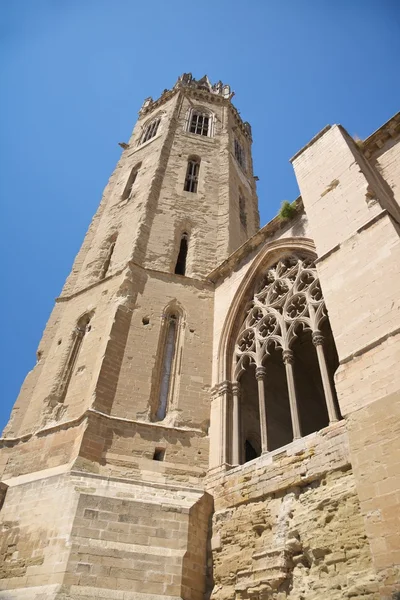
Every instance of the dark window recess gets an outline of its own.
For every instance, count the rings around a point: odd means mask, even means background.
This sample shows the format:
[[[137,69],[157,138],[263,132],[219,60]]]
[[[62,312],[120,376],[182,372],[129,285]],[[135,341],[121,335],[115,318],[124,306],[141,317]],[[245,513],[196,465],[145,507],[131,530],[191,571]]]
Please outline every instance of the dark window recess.
[[[135,167],[132,171],[129,177],[126,185],[121,197],[122,201],[127,199],[131,196],[132,190],[133,187],[137,177],[139,168]]]
[[[202,113],[195,112],[192,114],[189,132],[205,136],[209,136],[210,132],[209,130],[210,124],[210,116]]]
[[[239,209],[240,221],[242,225],[245,229],[247,228],[247,224],[246,207],[245,200],[243,196],[239,195]]]
[[[100,275],[100,279],[104,279],[107,273],[110,266],[111,261],[115,246],[116,242],[115,240],[111,242],[107,252],[107,255],[103,265],[102,271]]]
[[[180,244],[180,248],[175,268],[175,274],[185,275],[186,266],[186,262],[188,247],[188,237],[185,232],[182,236]]]
[[[235,157],[237,161],[244,170],[246,167],[246,163],[245,152],[242,146],[237,139],[235,139],[234,144],[234,149]]]
[[[154,452],[153,459],[153,460],[158,461],[163,461],[165,456],[165,449],[161,448],[156,448]]]
[[[251,443],[247,440],[245,442],[245,462],[251,461],[252,460],[258,457],[259,455]]]
[[[195,193],[197,192],[198,181],[198,177],[200,164],[200,160],[193,159],[189,159],[187,169],[184,187],[184,191]]]

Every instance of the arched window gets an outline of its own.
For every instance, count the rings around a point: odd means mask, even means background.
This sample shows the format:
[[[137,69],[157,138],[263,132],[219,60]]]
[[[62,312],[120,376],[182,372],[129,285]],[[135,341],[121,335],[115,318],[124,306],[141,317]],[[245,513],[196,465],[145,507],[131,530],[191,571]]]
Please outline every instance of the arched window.
[[[185,231],[182,235],[180,243],[180,247],[176,264],[175,269],[175,274],[185,275],[186,267],[186,263],[188,248],[188,235]]]
[[[160,421],[164,419],[168,413],[175,405],[179,390],[180,368],[180,364],[182,352],[182,338],[181,333],[183,329],[183,314],[179,307],[174,305],[167,308],[163,316],[158,354],[160,358],[159,379],[155,387],[155,393],[152,394],[153,398],[152,418],[156,421]]]
[[[184,190],[189,192],[196,193],[197,191],[199,170],[200,168],[200,158],[194,157],[190,157],[188,161],[186,175],[185,179]]]
[[[128,199],[131,195],[133,186],[134,186],[139,170],[141,166],[141,162],[133,167],[129,176],[120,200],[124,200]]]
[[[246,203],[245,199],[240,190],[239,191],[239,211],[240,223],[246,231],[247,227]]]
[[[64,402],[75,365],[79,355],[85,335],[91,330],[90,322],[93,315],[91,314],[84,314],[79,320],[74,331],[70,350],[60,380],[60,384],[58,390],[58,398],[59,402]]]
[[[212,115],[208,111],[200,109],[195,109],[190,111],[187,128],[187,131],[191,133],[207,137],[212,137],[213,133],[213,122]]]
[[[251,457],[253,453],[248,445],[250,432],[258,431],[261,443],[260,452],[271,451],[287,444],[293,440],[318,430],[339,419],[340,415],[333,383],[333,375],[338,365],[338,359],[315,266],[311,258],[302,256],[288,255],[264,271],[257,284],[247,310],[247,314],[236,342],[234,356],[235,366],[232,390],[234,407],[233,422],[234,432],[243,431],[242,442],[235,438],[240,447],[233,449],[233,456]],[[252,442],[253,449],[257,450]]]
[[[245,151],[243,147],[240,143],[237,138],[235,138],[234,143],[234,151],[235,157],[237,161],[244,171],[246,168],[246,156]]]
[[[114,235],[110,238],[109,238],[106,244],[107,249],[106,251],[106,255],[100,275],[100,279],[104,279],[106,276],[109,269],[112,257],[115,247],[117,236],[118,235]]]
[[[149,140],[156,136],[161,119],[161,117],[154,118],[151,122],[146,125],[142,133],[139,143],[139,145],[143,144]]]

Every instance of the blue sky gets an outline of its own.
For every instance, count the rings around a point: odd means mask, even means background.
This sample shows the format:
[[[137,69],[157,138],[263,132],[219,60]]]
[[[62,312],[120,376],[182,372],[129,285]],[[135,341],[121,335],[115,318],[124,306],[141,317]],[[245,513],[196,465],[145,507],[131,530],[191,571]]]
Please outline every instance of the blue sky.
[[[275,216],[282,200],[297,198],[298,188],[288,159],[328,123],[342,123],[353,136],[366,137],[400,109],[400,3],[396,0],[203,0],[197,3],[184,0],[7,0],[1,4],[0,33],[0,71],[2,86],[0,97],[0,188],[2,227],[1,245],[3,291],[1,295],[1,387],[0,428],[5,424],[24,377],[35,362],[35,352],[55,298],[59,294],[108,179],[121,153],[117,143],[128,139],[144,97],[155,97],[174,84],[179,74],[190,71],[197,78],[207,73],[211,80],[228,82],[236,92],[234,101],[244,119],[252,123],[255,173],[260,177],[258,188],[262,225]]]

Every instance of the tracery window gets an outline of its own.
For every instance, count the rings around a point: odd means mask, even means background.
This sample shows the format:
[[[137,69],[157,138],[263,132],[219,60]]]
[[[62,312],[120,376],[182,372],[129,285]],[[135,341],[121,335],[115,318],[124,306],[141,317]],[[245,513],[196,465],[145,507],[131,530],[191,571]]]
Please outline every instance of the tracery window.
[[[246,168],[246,158],[245,151],[241,144],[240,143],[237,138],[235,138],[234,143],[234,151],[235,157],[240,166],[244,169]]]
[[[210,114],[204,111],[195,110],[191,113],[189,126],[188,131],[195,134],[211,137],[212,133],[212,118]]]
[[[185,179],[184,190],[189,192],[196,193],[197,191],[199,170],[200,168],[200,158],[193,157],[188,160],[186,175]]]
[[[333,374],[338,365],[336,350],[330,329],[325,304],[314,263],[309,257],[292,255],[284,258],[266,270],[258,282],[235,346],[234,359],[234,382],[232,386],[234,412],[233,417],[234,432],[243,431],[243,439],[235,442],[240,447],[233,448],[234,464],[250,455],[246,431],[254,431],[257,422],[261,441],[261,453],[273,450],[338,420],[339,414],[333,383]]]
[[[144,129],[139,142],[139,145],[143,144],[149,140],[156,136],[161,119],[161,117],[157,117],[148,124],[146,126]]]

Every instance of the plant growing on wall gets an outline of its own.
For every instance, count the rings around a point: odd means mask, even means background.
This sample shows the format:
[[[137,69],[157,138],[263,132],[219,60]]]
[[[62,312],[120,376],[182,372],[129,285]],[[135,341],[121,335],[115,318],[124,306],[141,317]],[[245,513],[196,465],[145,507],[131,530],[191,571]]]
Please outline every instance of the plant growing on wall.
[[[278,215],[281,219],[290,219],[294,217],[296,213],[295,203],[291,203],[287,201],[283,201],[279,212]]]

